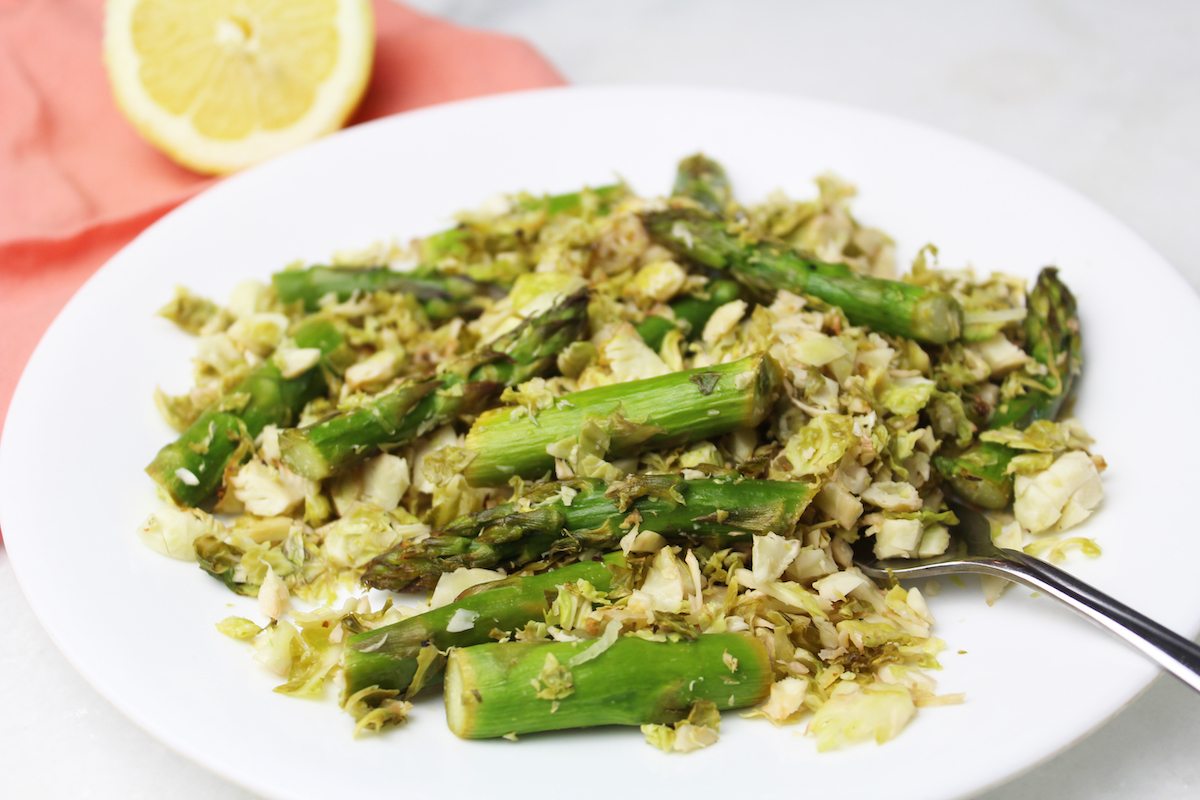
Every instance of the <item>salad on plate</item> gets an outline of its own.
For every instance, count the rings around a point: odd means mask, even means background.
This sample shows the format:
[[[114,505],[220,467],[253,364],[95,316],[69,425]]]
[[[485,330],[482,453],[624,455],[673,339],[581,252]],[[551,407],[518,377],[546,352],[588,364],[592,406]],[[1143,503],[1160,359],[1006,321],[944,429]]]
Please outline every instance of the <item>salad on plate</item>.
[[[358,734],[404,723],[420,692],[442,685],[450,729],[468,739],[612,724],[639,726],[649,743],[681,753],[714,744],[724,709],[780,724],[804,723],[821,749],[896,736],[921,707],[961,702],[962,695],[938,695],[932,674],[942,647],[927,600],[938,586],[877,585],[854,566],[854,548],[869,546],[878,558],[927,558],[946,552],[956,520],[948,493],[987,511],[997,543],[1052,559],[1071,547],[1098,554],[1089,538],[1060,535],[1086,519],[1100,502],[1103,460],[1068,405],[1082,362],[1075,299],[1052,266],[1034,280],[937,268],[935,247],[927,246],[897,279],[893,241],[850,214],[853,187],[830,174],[817,178],[818,196],[800,202],[779,194],[743,206],[718,163],[700,154],[682,160],[669,197],[642,199],[622,182],[554,196],[502,195],[458,216],[455,226],[408,244],[382,244],[240,284],[224,306],[181,289],[161,313],[198,338],[192,390],[154,399],[178,434],[146,468],[168,503],[138,530],[149,547],[199,565],[235,593],[257,597],[263,624],[238,616],[219,622],[220,632],[253,643],[254,658],[286,680],[276,691],[313,698],[332,683]],[[1002,586],[984,583],[991,602]]]

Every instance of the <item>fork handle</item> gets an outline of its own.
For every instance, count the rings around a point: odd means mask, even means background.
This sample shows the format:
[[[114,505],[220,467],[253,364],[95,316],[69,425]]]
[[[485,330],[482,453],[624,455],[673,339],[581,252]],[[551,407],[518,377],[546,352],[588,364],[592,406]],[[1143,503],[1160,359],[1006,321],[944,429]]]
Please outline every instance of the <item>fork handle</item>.
[[[1003,557],[973,560],[977,566],[988,568],[979,571],[1008,578],[1054,597],[1126,641],[1195,690],[1200,691],[1200,647],[1149,618],[1051,564],[1014,550],[1002,550]]]

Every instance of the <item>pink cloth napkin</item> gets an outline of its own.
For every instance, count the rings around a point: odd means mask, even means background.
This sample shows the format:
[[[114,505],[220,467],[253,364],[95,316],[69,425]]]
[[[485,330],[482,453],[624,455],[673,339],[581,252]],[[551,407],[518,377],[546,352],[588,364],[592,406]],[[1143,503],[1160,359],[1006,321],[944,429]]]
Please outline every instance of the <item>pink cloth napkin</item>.
[[[101,57],[103,0],[0,0],[0,423],[5,418],[19,375],[42,334],[69,298],[98,267],[154,220],[219,179],[201,176],[176,165],[140,138],[114,105]],[[377,47],[372,82],[352,124],[440,102],[514,90],[561,85],[562,77],[528,44],[506,36],[466,29],[413,11],[388,0],[375,0]]]

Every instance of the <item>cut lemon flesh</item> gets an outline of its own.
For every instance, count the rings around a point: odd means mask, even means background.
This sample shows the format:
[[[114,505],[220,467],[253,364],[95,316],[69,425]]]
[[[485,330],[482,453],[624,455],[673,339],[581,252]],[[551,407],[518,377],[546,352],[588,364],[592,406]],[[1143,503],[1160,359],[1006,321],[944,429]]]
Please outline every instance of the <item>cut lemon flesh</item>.
[[[340,128],[357,106],[367,86],[374,54],[374,30],[370,0],[110,0],[106,8],[104,54],[116,102],[140,133],[176,161],[201,173],[224,173],[241,169]]]

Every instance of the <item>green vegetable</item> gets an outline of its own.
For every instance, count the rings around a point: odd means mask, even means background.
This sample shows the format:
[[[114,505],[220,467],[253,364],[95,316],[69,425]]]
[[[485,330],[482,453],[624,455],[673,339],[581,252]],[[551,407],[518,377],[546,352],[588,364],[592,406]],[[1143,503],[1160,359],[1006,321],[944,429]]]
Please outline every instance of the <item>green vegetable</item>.
[[[451,652],[444,683],[448,725],[461,738],[479,738],[602,725],[635,725],[672,723],[685,719],[697,702],[710,701],[719,709],[749,707],[766,699],[774,676],[765,646],[756,638],[734,633],[701,635],[691,640],[659,642],[624,636],[609,644],[604,640],[562,643],[513,642],[486,644]],[[593,656],[590,648],[605,648]]]
[[[530,416],[512,408],[491,409],[481,415],[466,436],[465,449],[471,460],[462,473],[475,486],[500,485],[514,476],[539,479],[555,466],[547,447],[562,453],[580,447],[580,462],[602,462],[605,455],[620,457],[636,454],[644,449],[671,447],[759,424],[775,399],[783,377],[779,366],[768,354],[758,354],[730,363],[683,371],[658,377],[595,388],[562,396],[553,406]]]
[[[382,446],[406,443],[464,414],[478,413],[504,386],[515,385],[553,369],[558,352],[587,332],[587,290],[581,290],[563,300],[557,306],[529,319],[488,346],[446,365],[438,377],[408,380],[361,406],[339,413],[303,428],[286,430],[280,434],[281,456],[288,468],[315,481],[378,453]]]
[[[401,591],[414,585],[429,588],[441,574],[461,567],[516,568],[555,552],[579,553],[591,547],[602,551],[614,549],[635,524],[661,535],[676,544],[706,544],[716,549],[769,532],[790,536],[810,498],[810,488],[802,483],[744,479],[740,477],[686,480],[676,475],[638,475],[611,485],[597,479],[580,479],[542,484],[518,500],[460,518],[420,543],[398,547],[374,559],[367,567],[362,582],[374,588]]]
[[[716,309],[739,298],[740,292],[738,285],[732,281],[722,280],[714,280],[705,287],[704,294],[687,295],[673,300],[669,305],[673,312],[674,321],[662,316],[650,315],[637,327],[637,331],[647,345],[656,351],[660,348],[667,333],[677,328],[682,328],[688,340],[697,339],[703,332],[705,325]]]
[[[1027,350],[1033,361],[1042,367],[1044,374],[1025,379],[1031,385],[1024,392],[1000,404],[988,422],[991,431],[1009,427],[1022,430],[1039,421],[1052,421],[1056,418],[1077,380],[1081,369],[1081,335],[1074,297],[1058,277],[1057,269],[1047,267],[1041,271],[1028,297],[1028,313],[1024,322]],[[999,509],[1007,507],[1013,500],[1014,470],[1009,467],[1019,451],[990,436],[991,441],[979,441],[957,456],[939,456],[934,458],[934,465],[964,499],[986,508]]]
[[[330,321],[312,320],[301,325],[292,335],[296,348],[318,348],[324,357],[317,364],[295,377],[285,378],[273,358],[262,363],[212,407],[207,410],[174,442],[161,449],[146,471],[180,506],[198,506],[212,497],[222,485],[226,468],[239,461],[266,425],[288,426],[294,424],[306,403],[324,394],[326,386],[323,369],[331,367],[330,357],[343,343],[342,336]]]
[[[699,154],[681,160],[678,166],[672,196],[691,199],[707,212],[721,216],[733,202],[732,191],[724,169],[718,162]]]
[[[1018,452],[1002,444],[991,442],[977,442],[958,456],[934,456],[933,460],[936,468],[950,483],[961,498],[984,508],[1001,509],[1010,505],[1013,499],[1013,475],[1008,472],[1009,464]]]
[[[491,631],[498,630],[508,632],[522,628],[527,623],[541,618],[549,609],[559,586],[584,580],[600,591],[608,591],[612,575],[602,562],[582,562],[534,576],[509,578],[482,586],[480,591],[450,604],[387,626],[352,636],[347,642],[344,658],[347,698],[372,685],[387,690],[408,691],[411,695],[440,678],[445,664],[445,651],[489,642]],[[422,660],[426,661],[418,683],[413,683]]]
[[[1070,291],[1059,278],[1057,269],[1048,266],[1042,270],[1028,296],[1028,311],[1024,324],[1027,351],[1033,360],[1045,368],[1045,374],[1032,379],[1037,385],[999,405],[989,422],[989,428],[996,429],[1010,425],[1023,429],[1036,420],[1054,420],[1073,389],[1081,371],[1081,334],[1075,299]]]
[[[523,193],[510,197],[511,205],[508,212],[497,217],[491,214],[477,215],[469,213],[461,215],[457,226],[426,237],[421,242],[419,255],[424,269],[434,269],[449,261],[473,276],[493,274],[489,264],[491,256],[520,249],[537,238],[538,232],[548,222],[564,216],[583,218],[590,216],[603,217],[610,213],[613,205],[629,191],[624,184],[614,184],[557,195],[534,196]]]
[[[557,195],[550,195],[528,200],[521,204],[528,210],[543,210],[550,216],[568,213],[576,213],[580,211],[584,192],[574,192]],[[611,203],[619,199],[627,190],[623,184],[611,184],[586,190],[598,200],[598,211],[602,216],[610,212]]]
[[[508,249],[514,243],[506,241],[487,242],[492,238],[508,239],[500,230],[491,235],[482,226],[465,223],[423,238],[420,251],[422,266],[412,271],[397,271],[379,266],[315,266],[278,272],[271,278],[279,299],[285,303],[302,301],[307,312],[319,311],[321,299],[332,294],[340,301],[345,301],[357,292],[383,291],[412,295],[422,307],[431,321],[440,322],[458,317],[471,318],[479,315],[488,299],[499,299],[503,294],[503,286],[487,280],[477,280],[467,275],[448,273],[437,266],[442,259],[471,256],[468,244],[481,236],[483,251]],[[543,213],[548,218],[566,214],[579,214],[585,192],[572,193],[534,198],[526,196],[519,199],[518,208],[525,212]],[[600,213],[607,213],[609,205],[627,190],[621,185],[610,185],[587,191],[600,205]]]
[[[271,276],[278,298],[285,303],[302,301],[306,311],[319,311],[321,299],[332,293],[340,302],[349,299],[354,293],[382,291],[412,295],[422,305],[431,321],[442,321],[461,316],[469,318],[478,315],[483,309],[482,298],[496,295],[494,286],[477,282],[465,276],[443,274],[433,270],[418,272],[401,272],[382,267],[345,267],[313,266],[306,269],[281,271]]]
[[[944,344],[958,338],[962,330],[962,308],[951,295],[903,283],[858,274],[845,264],[828,264],[804,258],[784,244],[765,240],[751,243],[729,232],[724,222],[701,211],[681,208],[643,213],[643,223],[653,240],[678,254],[710,267],[729,270],[734,277],[756,292],[769,295],[780,289],[813,296],[841,309],[852,324],[868,326],[879,332],[933,344]]]

